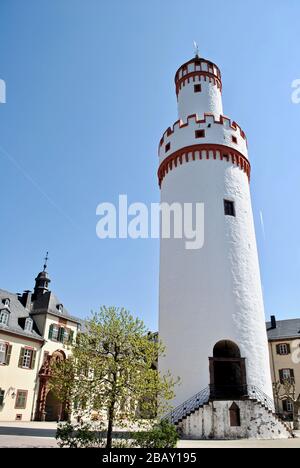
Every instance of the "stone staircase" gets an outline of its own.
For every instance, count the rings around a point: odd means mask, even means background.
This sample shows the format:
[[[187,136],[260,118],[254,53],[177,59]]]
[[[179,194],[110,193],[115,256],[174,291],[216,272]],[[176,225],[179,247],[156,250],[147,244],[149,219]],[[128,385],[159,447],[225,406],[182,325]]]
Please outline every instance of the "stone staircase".
[[[266,395],[260,390],[253,386],[247,386],[244,390],[243,395],[235,399],[213,398],[211,388],[208,387],[197,394],[173,410],[163,418],[177,426],[182,438],[191,439],[239,439],[243,438],[260,439],[285,439],[293,436],[291,428],[275,414],[274,405],[273,400]],[[230,421],[230,413],[233,403],[238,406],[240,425],[232,425]]]

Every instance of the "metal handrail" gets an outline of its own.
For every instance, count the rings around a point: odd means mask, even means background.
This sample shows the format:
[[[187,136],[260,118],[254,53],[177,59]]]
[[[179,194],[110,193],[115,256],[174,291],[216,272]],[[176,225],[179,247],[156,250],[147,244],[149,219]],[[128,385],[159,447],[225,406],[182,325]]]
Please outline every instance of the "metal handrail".
[[[257,387],[253,385],[249,385],[247,386],[248,390],[248,397],[253,400],[254,399],[258,401],[262,404],[269,410],[275,413],[275,409],[274,400],[263,392],[262,390]]]
[[[195,411],[205,404],[214,399],[213,395],[217,386],[209,386],[204,389],[177,407],[166,415],[163,419],[168,421],[173,424],[177,424],[179,421],[188,416],[194,411]],[[269,410],[275,413],[274,401],[267,395],[261,390],[257,387],[253,385],[247,385],[243,386],[237,386],[236,388],[231,386],[232,390],[237,390],[240,392],[243,388],[243,393],[239,393],[239,397],[233,393],[231,398],[228,396],[227,400],[240,398],[245,399],[255,400],[259,402]]]
[[[189,415],[193,411],[200,408],[203,405],[209,401],[210,397],[210,391],[209,387],[207,387],[183,403],[166,415],[163,419],[168,421],[171,423],[175,424],[185,417]]]

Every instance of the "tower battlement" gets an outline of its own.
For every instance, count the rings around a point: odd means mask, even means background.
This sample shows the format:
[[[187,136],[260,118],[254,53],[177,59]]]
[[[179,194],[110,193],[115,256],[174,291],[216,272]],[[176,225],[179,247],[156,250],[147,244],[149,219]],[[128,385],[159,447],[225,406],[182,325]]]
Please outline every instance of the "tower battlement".
[[[212,62],[208,60],[201,58],[195,58],[187,62],[180,67],[177,71],[175,75],[176,94],[178,95],[181,89],[188,83],[188,84],[192,82],[195,83],[201,81],[208,81],[212,83],[218,87],[222,92],[222,81],[220,69]]]
[[[178,105],[178,118],[185,121],[189,115],[196,114],[200,117],[206,113],[211,113],[219,117],[223,115],[222,98],[222,84],[221,73],[218,67],[213,62],[200,58],[196,57],[181,66],[176,73],[175,78],[175,82]]]
[[[193,145],[201,145],[214,144],[226,146],[233,150],[241,153],[244,157],[248,159],[247,139],[245,133],[238,124],[222,114],[218,120],[214,114],[205,113],[203,120],[195,114],[188,116],[185,123],[181,120],[177,120],[174,125],[166,130],[161,138],[158,151],[160,163],[182,147]]]

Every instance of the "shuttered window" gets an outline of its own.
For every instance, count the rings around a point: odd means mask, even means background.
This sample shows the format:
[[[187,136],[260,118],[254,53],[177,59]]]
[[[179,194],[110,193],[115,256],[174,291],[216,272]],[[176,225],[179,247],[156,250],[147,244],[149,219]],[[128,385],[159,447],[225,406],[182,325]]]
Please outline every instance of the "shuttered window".
[[[0,343],[0,365],[9,365],[11,356],[12,346],[6,343]]]
[[[49,334],[48,336],[50,340],[54,341],[58,341],[59,331],[59,327],[57,325],[53,324],[51,324],[49,328]]]
[[[293,405],[292,401],[288,400],[285,400],[282,402],[283,406],[283,411],[291,413],[293,412]]]
[[[0,364],[5,364],[6,356],[6,351],[7,345],[4,343],[0,343]]]
[[[276,351],[278,355],[286,355],[290,354],[290,345],[286,343],[281,343],[276,346]]]
[[[20,352],[19,361],[19,367],[25,369],[34,369],[35,365],[36,357],[36,351],[32,349],[26,348],[22,348]]]
[[[283,384],[287,381],[291,383],[294,383],[295,381],[294,369],[282,369],[280,370],[279,371],[280,383]]]
[[[56,341],[62,343],[71,343],[73,340],[74,333],[71,329],[62,327],[57,326],[59,325],[52,324],[49,329],[49,339],[53,341]]]

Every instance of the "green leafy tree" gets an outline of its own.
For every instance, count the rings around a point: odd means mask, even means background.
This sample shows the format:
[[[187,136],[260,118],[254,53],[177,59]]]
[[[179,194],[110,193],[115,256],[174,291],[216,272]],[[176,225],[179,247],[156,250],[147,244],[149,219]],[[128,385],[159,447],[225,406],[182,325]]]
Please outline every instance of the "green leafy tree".
[[[101,307],[99,312],[94,314],[86,323],[86,331],[78,335],[76,342],[72,347],[72,357],[66,361],[53,363],[50,385],[52,389],[61,400],[69,405],[77,415],[78,419],[88,415],[103,421],[107,421],[107,429],[106,448],[112,448],[113,427],[132,423],[141,424],[145,417],[153,420],[166,412],[169,408],[168,401],[174,397],[174,388],[175,382],[169,374],[163,376],[158,373],[155,366],[158,358],[164,351],[162,343],[157,339],[157,335],[150,334],[142,321],[134,317],[127,311],[123,309]]]

